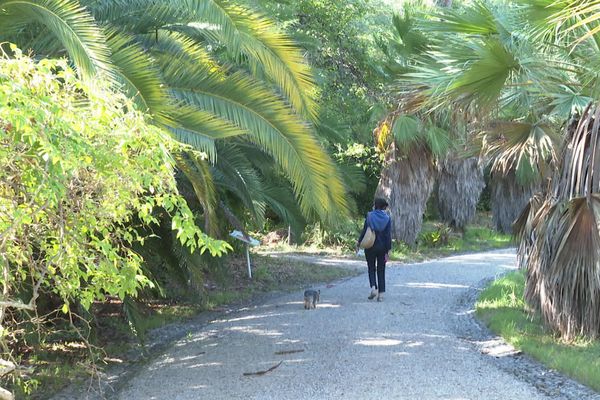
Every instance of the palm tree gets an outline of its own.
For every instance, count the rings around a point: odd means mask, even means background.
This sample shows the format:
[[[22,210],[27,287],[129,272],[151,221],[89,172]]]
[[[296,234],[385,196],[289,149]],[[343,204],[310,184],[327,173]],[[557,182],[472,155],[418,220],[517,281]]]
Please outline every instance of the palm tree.
[[[594,338],[600,336],[600,307],[597,302],[600,292],[600,285],[597,278],[600,267],[600,231],[598,223],[600,216],[600,180],[597,169],[600,162],[600,143],[598,135],[600,127],[600,107],[589,105],[579,118],[567,126],[565,134],[567,139],[563,147],[559,167],[553,177],[551,192],[543,199],[534,199],[528,211],[520,220],[518,226],[522,246],[519,256],[520,263],[527,271],[526,299],[535,309],[539,310],[548,325],[569,339],[583,335]]]
[[[438,171],[436,179],[438,186],[437,201],[440,218],[452,228],[462,231],[474,218],[481,193],[485,186],[483,166],[478,157],[462,157],[459,155],[450,153],[438,163]]]
[[[532,106],[531,94],[518,84],[525,71],[539,73],[540,66],[531,62],[524,68],[520,69],[510,46],[522,53],[530,52],[524,44],[514,44],[519,38],[510,37],[512,26],[506,26],[516,20],[510,12],[505,13],[483,3],[476,3],[472,6],[455,9],[439,9],[434,17],[423,15],[417,27],[427,36],[431,43],[427,51],[418,56],[413,69],[400,75],[397,80],[404,93],[410,93],[414,96],[418,111],[450,109],[463,114],[468,133],[466,142],[479,142],[482,159],[493,164],[495,196],[500,201],[506,193],[530,193],[539,178],[533,166],[540,159],[545,160],[549,151],[544,147],[536,147],[539,143],[546,144],[548,137],[536,137],[540,134],[547,135],[552,134],[552,129],[533,129],[531,134],[520,130],[508,139],[509,131],[498,132],[494,127],[505,128],[514,118],[516,123],[525,116],[534,121],[530,124],[537,126],[543,123],[539,115],[527,116],[524,111]],[[504,231],[510,231],[510,226],[524,203],[506,209],[499,206],[513,202],[494,201],[493,205],[496,225]],[[493,149],[500,144],[502,149],[508,149],[506,153]],[[477,180],[470,186],[477,188],[482,182]],[[452,196],[439,196],[443,200]],[[516,175],[520,180],[509,179]]]
[[[476,204],[480,194],[483,180],[482,173],[460,175],[460,171],[467,171],[471,165],[462,158],[449,156],[449,152],[456,151],[450,137],[461,137],[461,123],[458,114],[442,109],[424,112],[420,105],[420,89],[406,88],[401,81],[389,86],[396,99],[396,109],[381,122],[375,131],[377,143],[380,149],[386,152],[384,168],[382,172],[377,193],[390,199],[390,211],[394,219],[393,234],[395,238],[413,245],[420,231],[427,201],[433,189],[436,175],[440,178],[442,216],[460,228],[474,215]],[[427,54],[434,42],[419,29],[419,22],[414,18],[415,10],[407,7],[403,15],[396,15],[393,19],[395,37],[387,43],[381,45],[388,58],[386,69],[393,80],[414,71],[416,61]],[[440,173],[436,174],[436,164],[440,167]],[[464,190],[463,184],[474,190]],[[467,176],[471,181],[463,181]],[[456,178],[464,179],[457,183]],[[474,171],[481,171],[477,166]]]
[[[383,167],[376,192],[376,197],[382,197],[388,199],[390,213],[393,219],[392,232],[393,238],[404,242],[410,245],[414,245],[418,234],[421,230],[423,217],[427,200],[433,188],[434,165],[424,147],[415,147],[409,154],[400,154],[396,149],[396,145],[393,141],[387,149]],[[422,153],[427,156],[421,157]]]
[[[551,10],[541,15],[555,30],[541,32],[547,37],[568,50],[572,60],[569,64],[575,82],[580,84],[576,90],[570,89],[569,96],[585,99],[587,107],[574,109],[564,129],[565,142],[562,147],[559,164],[553,175],[551,188],[545,197],[532,200],[528,209],[519,220],[518,231],[521,241],[519,256],[520,265],[527,268],[526,298],[531,305],[540,311],[546,323],[567,338],[583,335],[594,337],[600,336],[600,320],[597,299],[600,294],[597,275],[600,270],[600,234],[598,225],[600,188],[597,170],[600,148],[598,137],[600,111],[598,94],[597,71],[594,61],[600,54],[600,33],[597,23],[600,19],[599,1],[575,1],[570,3],[553,4]]]
[[[497,171],[511,174],[516,182],[541,182],[554,170],[550,190],[532,198],[517,223],[517,232],[520,238],[519,259],[527,274],[526,298],[533,307],[539,309],[548,325],[566,337],[582,334],[594,337],[600,334],[597,279],[600,243],[597,222],[599,186],[596,171],[600,112],[597,107],[600,86],[596,67],[600,48],[598,1],[557,2],[542,0],[525,4],[491,4],[480,2],[455,10],[446,10],[438,15],[439,19],[423,25],[423,29],[444,39],[444,47],[438,46],[428,54],[434,62],[426,60],[413,74],[404,76],[407,88],[421,87],[424,110],[446,106],[466,108],[478,123],[482,147]],[[561,126],[565,127],[563,150],[558,159],[555,153],[557,133],[561,131]]]
[[[268,154],[292,185],[295,196],[305,216],[333,220],[337,212],[346,210],[345,191],[333,163],[315,139],[310,122],[316,120],[317,111],[312,95],[314,88],[309,67],[292,41],[276,30],[271,22],[243,7],[221,0],[164,2],[152,0],[97,1],[78,2],[73,0],[34,0],[22,1],[0,0],[0,28],[4,35],[2,41],[9,39],[42,55],[59,55],[65,50],[83,77],[99,77],[116,85],[131,96],[141,108],[151,115],[155,123],[167,129],[180,140],[205,153],[214,164],[217,158],[217,147],[215,143],[237,137]],[[215,203],[203,198],[202,205],[207,208]],[[207,161],[194,157],[199,164]]]
[[[451,144],[446,130],[433,123],[425,123],[410,115],[402,113],[402,107],[395,112],[391,113],[378,126],[375,131],[375,135],[378,146],[385,154],[384,166],[382,170],[376,195],[388,199],[390,212],[393,219],[392,234],[395,239],[400,240],[410,245],[414,245],[421,228],[427,201],[433,189],[435,174],[434,160],[444,155]]]
[[[497,230],[509,234],[513,234],[513,224],[531,198],[537,193],[541,192],[544,180],[550,176],[549,168],[556,162],[555,148],[559,146],[560,138],[550,125],[545,123],[535,123],[498,121],[490,124],[479,134],[480,150],[490,161],[491,165],[491,194],[493,221]]]
[[[438,163],[437,186],[437,194],[436,198],[441,219],[451,227],[457,229],[462,232],[466,226],[475,216],[478,201],[485,186],[483,164],[478,156],[467,157],[455,148],[450,151],[442,161]],[[439,7],[448,8],[452,6],[452,0],[436,0],[435,4]],[[463,139],[468,142],[468,136]]]

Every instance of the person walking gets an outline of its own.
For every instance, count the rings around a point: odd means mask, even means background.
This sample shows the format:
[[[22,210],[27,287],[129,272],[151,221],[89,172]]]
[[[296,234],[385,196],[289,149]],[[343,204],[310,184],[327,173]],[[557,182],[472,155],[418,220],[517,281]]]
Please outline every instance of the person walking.
[[[369,281],[371,289],[368,299],[371,300],[377,297],[377,301],[382,301],[385,290],[385,268],[391,246],[391,218],[386,212],[388,205],[387,201],[382,198],[375,198],[373,210],[367,213],[362,231],[357,243],[357,249],[366,234],[367,226],[375,233],[375,240],[372,247],[365,249],[365,256],[368,267]]]

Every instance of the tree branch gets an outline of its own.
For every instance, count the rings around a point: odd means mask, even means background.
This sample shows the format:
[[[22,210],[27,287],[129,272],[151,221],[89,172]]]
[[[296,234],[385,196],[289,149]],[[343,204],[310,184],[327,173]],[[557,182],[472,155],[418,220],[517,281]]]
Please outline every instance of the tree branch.
[[[0,307],[3,308],[11,307],[13,308],[30,310],[32,311],[36,308],[31,304],[26,304],[20,301],[0,301]]]

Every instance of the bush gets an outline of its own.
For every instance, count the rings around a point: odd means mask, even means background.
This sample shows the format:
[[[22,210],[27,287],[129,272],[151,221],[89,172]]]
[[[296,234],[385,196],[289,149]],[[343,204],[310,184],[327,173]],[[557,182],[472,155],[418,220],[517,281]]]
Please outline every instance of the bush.
[[[3,303],[0,307],[0,318],[44,322],[36,313],[36,303],[40,293],[47,292],[60,300],[56,306],[71,317],[71,310],[86,311],[94,301],[110,296],[135,296],[139,289],[151,283],[142,272],[140,255],[133,250],[134,244],[144,241],[135,225],[147,227],[158,222],[153,210],[162,209],[171,214],[173,227],[182,246],[216,254],[222,253],[228,246],[205,235],[195,224],[193,214],[177,191],[172,154],[188,150],[163,131],[147,123],[144,115],[135,110],[134,104],[123,96],[101,87],[101,82],[94,82],[94,87],[80,80],[65,61],[43,60],[36,62],[12,46],[15,58],[0,57],[0,229],[0,265],[2,269]],[[10,321],[0,320],[4,329],[0,338],[2,348],[16,347],[29,332],[14,328]]]
[[[447,226],[443,224],[435,224],[436,228],[435,230],[427,232],[422,232],[419,236],[419,243],[421,246],[433,248],[448,245],[451,236],[452,230]]]
[[[306,245],[318,247],[318,248],[335,247],[342,248],[346,250],[354,250],[359,236],[363,226],[363,219],[345,219],[339,223],[336,227],[324,229],[319,223],[306,226],[303,236],[304,241]]]

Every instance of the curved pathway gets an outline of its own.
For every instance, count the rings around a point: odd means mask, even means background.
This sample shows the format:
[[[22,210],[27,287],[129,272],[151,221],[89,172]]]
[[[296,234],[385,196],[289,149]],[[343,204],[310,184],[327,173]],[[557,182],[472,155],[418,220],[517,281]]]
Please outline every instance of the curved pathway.
[[[333,285],[317,286],[321,291],[321,302],[316,310],[303,310],[301,292],[282,295],[262,304],[231,313],[180,340],[133,377],[115,398],[124,400],[151,399],[291,399],[382,399],[528,399],[567,398],[559,391],[548,393],[498,365],[494,357],[482,354],[480,345],[464,336],[464,324],[471,324],[470,330],[477,329],[468,314],[470,305],[465,299],[481,281],[514,268],[514,252],[505,250],[449,258],[419,264],[390,266],[387,271],[387,293],[383,303],[367,300],[368,286],[366,274]],[[600,398],[582,388],[577,398]],[[364,266],[364,261],[323,261]],[[501,347],[496,356],[512,356]]]

